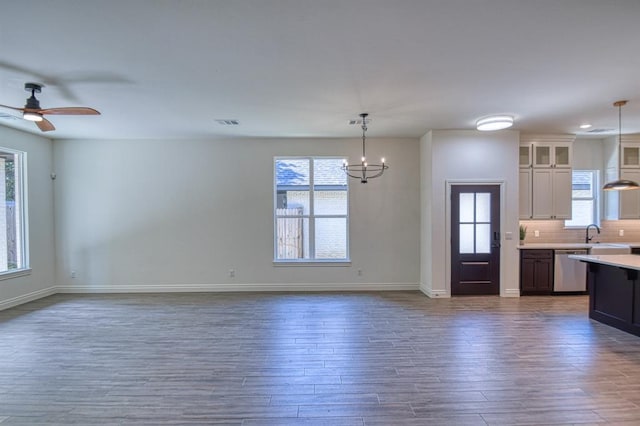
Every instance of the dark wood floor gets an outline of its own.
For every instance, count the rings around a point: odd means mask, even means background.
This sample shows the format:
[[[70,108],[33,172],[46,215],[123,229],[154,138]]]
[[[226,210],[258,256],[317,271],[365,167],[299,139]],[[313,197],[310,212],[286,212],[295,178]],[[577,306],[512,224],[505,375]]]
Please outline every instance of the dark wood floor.
[[[587,319],[587,297],[468,297],[431,300],[417,292],[387,292],[383,293],[90,295],[57,295],[0,312],[0,424],[102,424],[357,425],[414,425],[613,424],[640,425],[640,338]]]

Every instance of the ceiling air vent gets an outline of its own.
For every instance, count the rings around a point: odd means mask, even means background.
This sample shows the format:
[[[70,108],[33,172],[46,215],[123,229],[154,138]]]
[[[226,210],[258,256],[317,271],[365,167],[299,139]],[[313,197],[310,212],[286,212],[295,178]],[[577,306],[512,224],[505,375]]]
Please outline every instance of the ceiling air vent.
[[[236,126],[240,124],[238,119],[216,119],[215,121],[219,124],[225,126]]]
[[[3,119],[14,120],[19,118],[15,116],[7,113],[1,112],[0,113],[0,119]]]
[[[593,134],[608,133],[615,131],[613,130],[615,129],[601,128],[595,128],[597,129],[592,129],[587,131],[587,133]]]

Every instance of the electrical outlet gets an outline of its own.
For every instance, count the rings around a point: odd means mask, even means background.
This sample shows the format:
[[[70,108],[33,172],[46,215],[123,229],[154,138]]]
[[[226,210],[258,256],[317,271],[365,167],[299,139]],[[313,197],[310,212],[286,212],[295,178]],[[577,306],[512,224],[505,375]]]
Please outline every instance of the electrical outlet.
[[[358,276],[362,276],[363,274],[363,273],[362,269],[358,269],[357,272]]]
[[[229,269],[228,273],[229,277],[233,278],[234,276],[235,278],[235,270],[233,269]]]
[[[618,232],[618,234],[620,237],[624,236],[624,230],[622,229],[621,228]]]
[[[539,237],[540,235],[539,230],[534,230],[534,237]]]
[[[70,273],[70,277],[72,278],[76,278],[77,274],[75,270],[72,270]]]

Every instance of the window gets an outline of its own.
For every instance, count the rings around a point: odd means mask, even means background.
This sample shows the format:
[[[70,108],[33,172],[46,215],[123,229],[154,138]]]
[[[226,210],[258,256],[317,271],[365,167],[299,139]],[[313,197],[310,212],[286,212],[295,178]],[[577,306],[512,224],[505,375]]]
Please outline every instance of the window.
[[[0,185],[0,208],[0,274],[28,268],[25,231],[26,216],[25,205],[26,196],[24,174],[25,153],[5,148],[0,148],[0,179],[4,183]]]
[[[565,227],[586,227],[587,225],[599,222],[598,213],[598,170],[573,170],[572,175],[572,220],[565,220]]]
[[[281,157],[275,159],[275,186],[274,190],[275,202],[274,220],[275,221],[274,261],[349,261],[348,241],[348,186],[347,177],[341,168],[344,158],[320,157]]]

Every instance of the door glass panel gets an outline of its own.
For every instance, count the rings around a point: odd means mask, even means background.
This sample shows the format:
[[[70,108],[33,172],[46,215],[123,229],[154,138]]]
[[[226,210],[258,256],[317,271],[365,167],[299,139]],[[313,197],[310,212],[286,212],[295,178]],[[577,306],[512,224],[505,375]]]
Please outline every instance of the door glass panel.
[[[491,193],[476,193],[476,217],[475,222],[490,222],[490,211]]]
[[[490,224],[477,224],[475,228],[475,235],[476,239],[475,252],[478,253],[490,253]]]
[[[474,222],[474,193],[460,193],[459,200],[460,222]]]
[[[474,224],[459,224],[459,236],[460,234],[459,248],[460,254],[470,253],[474,253]]]

